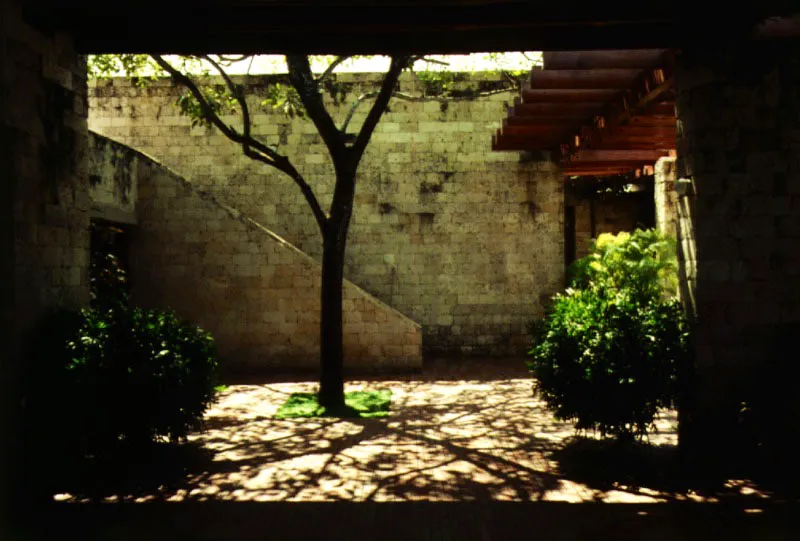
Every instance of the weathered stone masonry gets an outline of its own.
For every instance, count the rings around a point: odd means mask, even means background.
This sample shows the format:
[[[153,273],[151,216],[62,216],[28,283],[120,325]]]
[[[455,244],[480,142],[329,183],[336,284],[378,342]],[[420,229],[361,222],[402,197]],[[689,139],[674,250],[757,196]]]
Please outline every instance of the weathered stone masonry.
[[[513,95],[509,93],[478,101],[408,103],[395,100],[379,124],[359,170],[355,212],[349,238],[345,276],[423,326],[425,350],[431,353],[518,354],[527,346],[527,324],[542,315],[544,302],[563,285],[563,181],[558,167],[545,156],[490,152],[491,135]],[[282,175],[243,156],[240,149],[212,130],[191,127],[188,119],[180,116],[174,104],[178,91],[164,80],[140,90],[125,79],[99,83],[90,90],[90,124],[93,130],[152,155],[200,187],[208,187],[232,205],[315,258],[320,258],[321,238],[309,210],[293,183]],[[329,204],[334,180],[327,153],[311,122],[262,111],[254,116],[256,132],[290,156],[315,189],[325,208]],[[375,83],[371,76],[342,74],[341,81],[348,85],[347,98],[339,107],[329,103],[340,123],[355,96]],[[368,101],[358,111],[351,126],[359,126],[368,109]],[[256,76],[249,81],[256,94],[263,81]],[[411,80],[403,79],[402,85],[408,91]],[[262,110],[254,100],[253,110]]]
[[[723,51],[689,50],[680,55],[676,73],[678,126],[677,177],[692,180],[687,195],[679,199],[679,228],[692,223],[693,230],[678,233],[690,241],[684,260],[693,264],[696,256],[696,280],[691,284],[696,313],[696,402],[693,434],[713,456],[719,456],[735,432],[738,412],[752,382],[767,374],[773,360],[784,360],[796,367],[796,341],[800,327],[800,91],[800,51],[795,43],[780,43],[772,46],[749,42]],[[796,376],[771,374],[771,394],[782,404],[780,412],[797,411]],[[793,433],[786,425],[779,430]]]
[[[93,202],[103,200],[104,217],[125,215],[130,206],[130,193],[138,193],[133,219],[132,240],[129,255],[133,302],[145,306],[172,309],[213,333],[224,370],[315,369],[319,365],[320,264],[206,190],[198,190],[180,176],[138,152],[90,132],[91,159],[90,178],[96,179],[92,190]],[[344,335],[346,370],[408,370],[421,367],[421,327],[350,283],[344,283]]]
[[[69,37],[60,34],[45,36],[24,22],[21,13],[21,3],[16,0],[0,0],[0,281],[2,288],[0,299],[0,436],[0,511],[7,511],[12,498],[21,511],[28,504],[25,495],[32,483],[21,481],[24,462],[21,447],[21,430],[25,388],[36,367],[24,364],[26,344],[31,332],[49,311],[56,308],[76,308],[88,302],[87,286],[89,203],[86,170],[87,131],[86,66],[84,58],[75,54]],[[0,519],[0,538],[6,518],[5,513]]]

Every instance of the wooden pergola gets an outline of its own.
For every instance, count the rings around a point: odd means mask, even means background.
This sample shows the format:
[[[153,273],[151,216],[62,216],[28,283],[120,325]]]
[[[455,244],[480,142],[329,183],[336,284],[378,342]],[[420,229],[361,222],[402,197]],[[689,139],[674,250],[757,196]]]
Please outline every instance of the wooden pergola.
[[[543,53],[543,67],[532,70],[529,82],[514,103],[493,139],[492,148],[498,151],[552,150],[559,154],[565,176],[605,176],[630,173],[648,175],[657,159],[675,152],[676,129],[671,52],[664,49],[639,49],[634,50],[561,51]]]

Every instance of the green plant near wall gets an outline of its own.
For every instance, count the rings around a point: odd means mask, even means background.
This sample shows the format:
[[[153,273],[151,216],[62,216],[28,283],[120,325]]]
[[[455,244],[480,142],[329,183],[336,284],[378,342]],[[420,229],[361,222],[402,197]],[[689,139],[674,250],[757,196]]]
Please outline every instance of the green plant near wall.
[[[56,435],[64,452],[79,456],[102,456],[115,453],[118,449],[136,447],[164,440],[179,441],[200,425],[204,413],[216,396],[218,364],[212,337],[197,326],[180,320],[173,312],[130,307],[125,285],[125,274],[113,256],[104,256],[94,260],[91,273],[92,307],[77,314],[62,314],[42,329],[34,355],[34,364],[38,367],[33,382],[31,427],[48,437]]]
[[[643,230],[637,229],[633,233],[623,232],[616,235],[602,233],[595,242],[587,256],[576,261],[569,270],[570,287],[582,289],[593,287],[609,292],[624,290],[630,292],[639,302],[648,302],[659,298],[666,299],[675,297],[678,291],[676,244],[674,239],[663,235],[654,229]]]
[[[675,269],[674,243],[654,231],[637,231],[632,234],[601,236],[588,256],[573,265],[571,285],[565,292],[554,296],[552,306],[545,319],[533,327],[534,338],[527,363],[537,381],[537,391],[558,419],[574,421],[577,429],[591,429],[622,438],[646,435],[659,409],[674,406],[679,390],[679,374],[688,357],[688,324],[679,301],[674,297]]]

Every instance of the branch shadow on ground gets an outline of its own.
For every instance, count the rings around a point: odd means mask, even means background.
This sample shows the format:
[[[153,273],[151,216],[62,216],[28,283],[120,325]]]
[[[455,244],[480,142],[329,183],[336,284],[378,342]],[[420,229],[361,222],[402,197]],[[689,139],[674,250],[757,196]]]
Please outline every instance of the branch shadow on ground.
[[[205,430],[193,436],[191,442],[182,446],[169,446],[135,456],[133,462],[107,463],[72,471],[71,483],[62,490],[77,500],[153,502],[225,501],[230,502],[323,501],[362,502],[477,501],[539,501],[557,499],[573,501],[640,501],[641,497],[655,502],[714,501],[768,502],[777,492],[747,477],[728,483],[708,479],[686,467],[676,448],[674,434],[655,435],[652,443],[623,444],[577,436],[569,423],[557,421],[531,393],[530,380],[451,380],[397,382],[392,416],[384,419],[342,419],[330,418],[275,420],[261,404],[278,405],[289,393],[284,385],[237,386],[226,391],[227,403],[206,418]]]
[[[501,382],[495,383],[495,395],[487,394],[487,382],[453,382],[439,385],[436,392],[427,383],[406,382],[393,407],[398,415],[384,419],[332,419],[276,420],[268,416],[252,415],[247,402],[225,409],[224,414],[211,416],[206,420],[206,430],[188,444],[165,453],[138,457],[138,469],[127,465],[115,472],[98,468],[64,490],[78,500],[101,499],[113,494],[113,499],[129,501],[179,500],[284,501],[301,500],[354,501],[477,500],[501,499],[536,500],[558,484],[541,455],[552,450],[558,437],[545,437],[564,429],[541,410],[531,418],[531,396]]]

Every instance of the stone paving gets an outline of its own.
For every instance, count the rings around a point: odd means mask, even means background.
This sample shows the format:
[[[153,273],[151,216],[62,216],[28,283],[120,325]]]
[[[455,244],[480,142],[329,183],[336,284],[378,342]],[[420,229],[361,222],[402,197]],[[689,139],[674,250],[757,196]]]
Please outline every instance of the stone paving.
[[[555,421],[531,392],[532,383],[520,361],[482,361],[428,361],[423,374],[365,379],[349,378],[348,389],[387,387],[394,392],[394,409],[390,418],[366,420],[274,420],[272,416],[291,392],[314,390],[315,382],[291,375],[231,384],[207,415],[207,430],[191,437],[202,458],[187,478],[157,488],[105,499],[113,505],[61,495],[52,510],[34,520],[30,540],[173,541],[177,540],[224,541],[342,539],[491,541],[524,538],[565,541],[589,539],[660,539],[666,541],[720,539],[799,539],[798,508],[769,498],[745,481],[729,482],[723,492],[691,489],[675,478],[675,414],[663,414],[644,454],[620,456],[618,449],[605,447],[598,439],[579,439],[569,424]],[[152,469],[152,459],[143,456],[142,462]]]
[[[576,434],[570,423],[556,421],[532,393],[532,382],[521,363],[465,361],[429,364],[422,375],[365,381],[349,381],[346,389],[389,388],[393,393],[392,415],[388,418],[347,420],[329,418],[276,420],[272,416],[292,392],[315,390],[315,382],[278,381],[271,383],[230,385],[206,416],[207,430],[192,436],[191,440],[214,452],[210,465],[172,493],[157,495],[170,501],[198,500],[247,501],[472,501],[477,500],[515,501],[616,502],[656,502],[664,499],[656,490],[620,486],[594,487],[564,477],[553,455]],[[658,432],[649,437],[652,444],[675,446],[676,416],[669,412],[657,421]],[[140,502],[157,497],[144,495]]]

